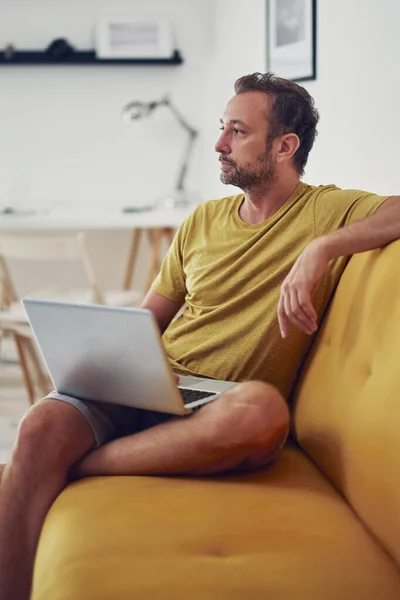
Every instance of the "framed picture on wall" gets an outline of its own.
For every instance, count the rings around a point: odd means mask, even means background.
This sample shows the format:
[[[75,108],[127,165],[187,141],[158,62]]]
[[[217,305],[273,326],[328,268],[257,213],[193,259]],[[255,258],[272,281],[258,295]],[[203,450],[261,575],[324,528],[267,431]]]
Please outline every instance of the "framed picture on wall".
[[[298,82],[316,79],[316,0],[267,0],[267,52],[268,70],[279,76]]]
[[[96,55],[100,58],[117,58],[121,59],[138,58],[171,58],[174,52],[172,31],[168,19],[161,17],[143,17],[127,16],[125,17],[104,17],[98,23],[96,31]]]

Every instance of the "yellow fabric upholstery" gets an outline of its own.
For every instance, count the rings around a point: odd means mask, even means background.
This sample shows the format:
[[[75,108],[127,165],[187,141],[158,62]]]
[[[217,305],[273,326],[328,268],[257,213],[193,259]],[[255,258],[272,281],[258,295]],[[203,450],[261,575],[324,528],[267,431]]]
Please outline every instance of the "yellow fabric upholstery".
[[[400,566],[400,278],[399,274],[400,254],[400,240],[384,248],[354,256],[342,276],[331,307],[309,357],[298,391],[295,410],[295,432],[301,446],[340,490],[356,512]]]
[[[162,598],[199,600],[264,598],[274,600],[397,600],[400,596],[399,572],[354,516],[351,509],[299,448],[288,447],[276,464],[260,473],[207,479],[140,477],[97,478],[72,484],[54,504],[45,525],[38,552],[32,600],[93,600]]]

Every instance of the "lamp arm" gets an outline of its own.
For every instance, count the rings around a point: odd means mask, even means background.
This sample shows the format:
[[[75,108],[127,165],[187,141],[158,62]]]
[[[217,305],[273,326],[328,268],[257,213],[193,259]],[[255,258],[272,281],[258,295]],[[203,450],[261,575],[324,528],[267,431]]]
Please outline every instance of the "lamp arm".
[[[168,107],[174,115],[176,119],[180,124],[189,134],[189,140],[185,152],[181,168],[180,169],[177,180],[176,189],[182,191],[184,188],[184,183],[189,163],[190,157],[192,153],[194,142],[198,135],[198,131],[189,125],[189,124],[171,101],[168,96],[167,96],[158,103]]]
[[[189,124],[176,107],[171,101],[168,96],[160,101],[160,104],[162,104],[169,107],[169,108],[174,115],[177,120],[184,129],[190,133],[193,137],[197,137],[198,131],[189,125]]]

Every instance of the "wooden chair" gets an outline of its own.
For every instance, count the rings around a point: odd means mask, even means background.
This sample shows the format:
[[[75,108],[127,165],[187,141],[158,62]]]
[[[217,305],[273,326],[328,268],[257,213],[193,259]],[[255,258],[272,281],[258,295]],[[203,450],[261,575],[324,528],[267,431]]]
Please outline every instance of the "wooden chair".
[[[32,338],[31,330],[28,324],[14,322],[10,319],[0,323],[0,357],[2,348],[1,345],[4,337],[13,338],[17,354],[18,360],[21,366],[22,376],[28,399],[30,404],[34,404],[37,388],[42,396],[47,394],[52,388],[51,382],[38,355],[34,342]],[[5,280],[3,274],[3,270],[0,270],[0,310],[7,304],[5,289],[6,290]]]
[[[0,239],[0,342],[3,335],[12,336],[15,342],[18,357],[29,402],[33,403],[35,399],[35,392],[37,385],[42,395],[50,390],[51,385],[38,352],[24,311],[18,295],[13,274],[13,266],[24,264],[29,266],[33,263],[48,263],[49,282],[45,287],[31,290],[28,295],[50,299],[92,304],[105,304],[117,306],[137,306],[143,295],[131,290],[118,290],[104,293],[100,287],[88,252],[84,234],[81,232],[73,235],[52,236],[1,234]],[[86,275],[87,288],[59,292],[52,283],[52,273],[62,265],[73,263]]]

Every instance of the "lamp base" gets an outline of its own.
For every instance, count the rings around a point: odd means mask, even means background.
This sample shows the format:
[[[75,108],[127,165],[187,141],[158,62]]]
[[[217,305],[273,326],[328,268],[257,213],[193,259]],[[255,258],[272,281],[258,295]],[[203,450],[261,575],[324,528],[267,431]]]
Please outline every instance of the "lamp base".
[[[173,190],[173,191],[157,199],[155,203],[154,208],[161,210],[186,209],[193,208],[202,201],[202,200],[199,194],[195,192],[183,190]]]

